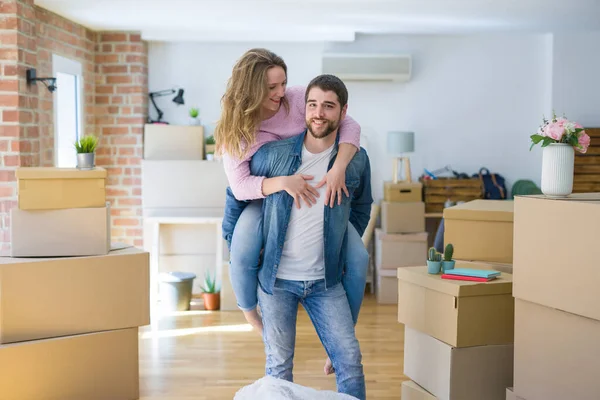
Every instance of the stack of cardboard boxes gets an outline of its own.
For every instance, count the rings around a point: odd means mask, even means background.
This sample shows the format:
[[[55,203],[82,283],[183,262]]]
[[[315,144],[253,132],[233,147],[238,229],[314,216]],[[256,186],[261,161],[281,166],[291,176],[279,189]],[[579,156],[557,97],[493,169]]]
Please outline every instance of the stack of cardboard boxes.
[[[563,199],[553,199],[540,196],[524,196],[515,198],[514,296],[515,300],[515,333],[514,390],[507,390],[507,399],[536,400],[563,399],[593,400],[600,399],[600,381],[599,377],[600,359],[600,290],[600,265],[595,255],[600,237],[600,194],[596,193],[575,194]]]
[[[455,250],[456,268],[496,269],[502,272],[500,278],[484,283],[441,279],[441,275],[427,274],[427,267],[398,268],[398,320],[405,325],[404,373],[413,381],[404,382],[402,388],[402,400],[429,399],[460,400],[504,400],[507,388],[513,383],[514,301],[512,294],[512,255],[513,201],[476,200],[444,210],[445,228],[445,243],[453,243]],[[426,264],[424,256],[419,264]]]
[[[17,170],[18,188],[18,209],[12,210],[12,257],[0,258],[0,372],[1,398],[19,400],[104,398],[114,400],[137,399],[139,395],[138,327],[149,324],[149,253],[125,245],[116,251],[110,249],[110,228],[105,186],[106,171],[99,169],[88,171],[48,168],[22,168]]]
[[[403,267],[421,265],[427,253],[427,232],[425,232],[425,205],[422,199],[422,184],[402,182],[398,183],[386,182],[384,186],[384,200],[381,205],[381,229],[376,229],[375,253],[376,271],[376,295],[378,303],[387,304],[396,304],[398,300],[398,288],[396,274],[396,268]]]

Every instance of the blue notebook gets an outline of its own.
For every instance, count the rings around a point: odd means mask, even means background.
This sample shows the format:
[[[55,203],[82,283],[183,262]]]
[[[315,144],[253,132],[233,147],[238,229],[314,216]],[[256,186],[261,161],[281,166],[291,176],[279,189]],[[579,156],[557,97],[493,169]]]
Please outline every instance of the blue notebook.
[[[498,277],[501,273],[497,271],[491,270],[482,270],[462,268],[447,270],[443,273],[450,275],[468,276],[484,278]]]

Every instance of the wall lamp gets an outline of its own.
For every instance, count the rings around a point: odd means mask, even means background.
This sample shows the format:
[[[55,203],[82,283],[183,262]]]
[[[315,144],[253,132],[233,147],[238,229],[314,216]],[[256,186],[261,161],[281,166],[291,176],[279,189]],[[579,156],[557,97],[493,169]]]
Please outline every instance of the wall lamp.
[[[28,85],[32,84],[37,81],[41,81],[47,88],[50,93],[54,92],[57,88],[56,81],[56,77],[37,77],[36,69],[32,68],[26,70],[26,80]]]
[[[155,97],[159,97],[169,95],[174,93],[178,94],[171,100],[175,103],[179,105],[183,105],[184,101],[183,97],[184,91],[183,89],[178,89],[177,91],[174,89],[169,89],[165,90],[159,91],[149,93],[149,96],[152,103],[157,112],[158,116],[158,120],[152,120],[149,116],[149,123],[158,123],[169,124],[166,122],[162,121],[163,113],[157,106],[155,101]]]

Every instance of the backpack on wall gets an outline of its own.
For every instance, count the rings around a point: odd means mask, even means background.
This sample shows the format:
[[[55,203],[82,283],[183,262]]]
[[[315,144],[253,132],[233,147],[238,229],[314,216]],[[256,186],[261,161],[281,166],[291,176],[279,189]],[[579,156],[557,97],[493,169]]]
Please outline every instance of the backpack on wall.
[[[484,199],[495,199],[499,200],[507,198],[507,192],[505,184],[505,179],[500,174],[490,173],[488,169],[484,167],[485,168],[481,168],[478,174],[474,174],[473,177],[478,178],[482,181],[483,186],[484,190]]]

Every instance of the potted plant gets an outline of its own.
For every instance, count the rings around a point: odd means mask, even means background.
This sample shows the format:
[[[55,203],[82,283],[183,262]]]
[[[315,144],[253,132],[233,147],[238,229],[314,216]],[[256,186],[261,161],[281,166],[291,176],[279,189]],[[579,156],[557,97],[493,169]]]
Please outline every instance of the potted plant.
[[[215,139],[213,135],[209,135],[205,140],[205,147],[206,159],[208,160],[212,160],[214,159],[215,147],[215,143],[216,143]]]
[[[455,260],[453,260],[453,250],[454,252],[453,245],[450,243],[445,246],[443,257],[442,266],[442,270],[445,271],[449,270],[454,269],[455,264]]]
[[[206,271],[205,282],[204,286],[201,286],[202,293],[202,297],[204,302],[204,306],[206,310],[220,310],[220,293],[216,287],[216,278],[212,279],[209,271]]]
[[[439,253],[437,251],[434,247],[431,247],[428,252],[427,267],[428,265],[428,273],[433,274],[437,274],[439,273],[441,269],[442,259],[442,255]]]
[[[201,121],[199,117],[199,108],[193,107],[189,110],[190,121],[190,125],[201,125]]]
[[[98,138],[93,135],[82,136],[75,144],[75,147],[77,155],[77,168],[81,170],[91,170],[95,168],[95,151],[97,147],[98,143]]]
[[[590,144],[590,138],[581,125],[564,117],[558,118],[553,112],[553,118],[549,121],[544,118],[542,124],[536,134],[530,136],[532,141],[530,149],[540,142],[543,149],[542,160],[541,192],[548,196],[563,197],[572,194],[574,170],[574,150],[585,154]]]

